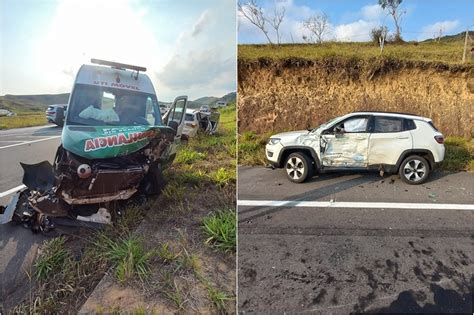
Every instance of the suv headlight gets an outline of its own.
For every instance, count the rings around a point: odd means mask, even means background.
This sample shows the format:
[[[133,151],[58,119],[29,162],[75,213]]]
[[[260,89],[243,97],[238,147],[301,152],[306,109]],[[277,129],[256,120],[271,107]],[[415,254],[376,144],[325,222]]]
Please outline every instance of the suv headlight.
[[[272,145],[274,145],[278,143],[279,141],[280,143],[280,138],[270,138],[267,143],[267,144]]]

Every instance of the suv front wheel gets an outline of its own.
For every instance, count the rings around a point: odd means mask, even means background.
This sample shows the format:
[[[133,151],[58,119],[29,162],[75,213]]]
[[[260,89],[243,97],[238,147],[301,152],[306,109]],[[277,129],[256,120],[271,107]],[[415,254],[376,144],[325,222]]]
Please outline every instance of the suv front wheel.
[[[288,179],[293,182],[298,183],[302,183],[307,179],[313,177],[313,166],[310,158],[305,154],[301,152],[294,152],[296,153],[291,153],[288,157],[285,162],[285,169]]]
[[[424,183],[427,179],[430,172],[430,166],[428,162],[424,157],[413,155],[408,157],[404,160],[400,166],[399,173],[400,178],[405,182],[409,184],[420,184]]]

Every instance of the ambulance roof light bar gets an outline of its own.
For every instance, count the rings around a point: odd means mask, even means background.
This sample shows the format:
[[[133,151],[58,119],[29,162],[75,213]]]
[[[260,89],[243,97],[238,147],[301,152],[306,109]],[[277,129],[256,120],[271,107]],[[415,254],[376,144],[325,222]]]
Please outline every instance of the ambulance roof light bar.
[[[124,69],[128,69],[137,71],[137,76],[139,71],[145,72],[147,69],[144,67],[137,66],[120,63],[109,61],[92,58],[91,61],[91,63],[102,65],[109,66],[113,68],[124,70]]]

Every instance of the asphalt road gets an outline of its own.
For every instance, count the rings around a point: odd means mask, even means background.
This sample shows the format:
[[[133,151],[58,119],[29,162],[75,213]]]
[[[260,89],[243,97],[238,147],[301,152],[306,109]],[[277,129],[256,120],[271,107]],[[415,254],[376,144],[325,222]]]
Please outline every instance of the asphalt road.
[[[373,173],[338,173],[321,175],[304,184],[293,184],[287,180],[283,170],[261,168],[239,167],[238,180],[238,239],[239,311],[247,313],[296,312],[300,313],[341,314],[355,312],[439,312],[472,313],[472,287],[474,278],[474,173],[433,173],[428,183],[417,186],[407,185],[396,176],[381,177]],[[293,201],[277,207],[271,206],[276,201]]]
[[[15,191],[22,183],[23,171],[19,162],[32,164],[47,160],[52,163],[58,145],[60,141],[61,128],[49,125],[47,126],[15,129],[0,131],[0,205],[6,205],[10,200],[13,193],[8,194],[9,191]],[[28,292],[28,279],[25,272],[30,270],[31,263],[36,255],[38,246],[45,238],[39,234],[34,235],[29,229],[8,225],[0,225],[0,314],[2,309],[7,310],[14,306],[14,302],[25,296]]]

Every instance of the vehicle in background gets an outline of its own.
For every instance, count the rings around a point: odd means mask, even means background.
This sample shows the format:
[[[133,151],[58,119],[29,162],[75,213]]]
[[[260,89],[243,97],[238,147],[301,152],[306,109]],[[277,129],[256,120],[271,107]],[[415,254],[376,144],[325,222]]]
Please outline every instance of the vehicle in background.
[[[211,109],[209,105],[203,105],[200,107],[200,111],[204,113],[210,113],[211,111]]]
[[[64,121],[67,111],[67,104],[56,104],[54,105],[49,105],[46,111],[46,116],[47,120],[49,123],[53,123],[59,126],[63,126],[64,125]]]
[[[390,173],[398,173],[401,179],[408,184],[420,184],[426,181],[431,171],[445,158],[444,136],[436,129],[431,119],[415,115],[384,112],[357,112],[336,118],[312,130],[297,131],[278,134],[271,136],[266,146],[266,158],[275,168],[284,168],[290,181],[300,183],[312,177],[314,173],[339,170],[374,170]]]
[[[187,109],[185,116],[185,123],[183,131],[183,134],[189,137],[195,137],[199,130],[203,131],[204,133],[213,134],[217,130],[220,118],[220,113],[216,111],[202,112],[201,110],[191,109]]]
[[[225,107],[227,106],[227,102],[223,101],[220,101],[216,102],[216,105],[219,107]]]
[[[17,115],[15,113],[10,111],[6,109],[0,109],[0,117],[8,117]]]

